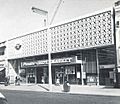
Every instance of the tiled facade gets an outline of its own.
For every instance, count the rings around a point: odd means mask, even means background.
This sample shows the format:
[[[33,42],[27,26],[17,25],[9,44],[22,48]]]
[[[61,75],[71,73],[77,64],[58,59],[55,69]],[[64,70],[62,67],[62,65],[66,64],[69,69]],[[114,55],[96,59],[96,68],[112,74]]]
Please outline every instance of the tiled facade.
[[[97,14],[83,18],[82,18],[59,25],[58,26],[50,27],[51,43],[51,53],[61,52],[65,51],[83,49],[93,47],[97,47],[110,45],[114,44],[113,37],[112,12],[111,10],[106,10],[108,11],[101,12]],[[8,57],[9,59],[26,57],[30,56],[46,54],[48,53],[48,44],[47,29],[45,29],[40,31],[28,34],[29,35],[22,36],[14,39],[8,40],[8,48],[7,46],[8,52]],[[15,49],[16,45],[21,45],[21,48],[18,50]]]
[[[110,10],[100,13],[84,18],[79,19],[71,22],[59,25],[51,28],[52,44],[52,52],[66,51],[69,50],[81,49],[91,47],[95,47],[100,46],[109,45],[113,44],[113,40],[112,27],[112,15],[111,10]]]

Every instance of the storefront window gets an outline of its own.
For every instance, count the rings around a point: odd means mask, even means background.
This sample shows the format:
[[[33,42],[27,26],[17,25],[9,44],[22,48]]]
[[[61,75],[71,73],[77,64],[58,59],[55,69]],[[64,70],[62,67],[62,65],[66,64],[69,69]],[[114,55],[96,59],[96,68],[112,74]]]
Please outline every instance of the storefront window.
[[[75,74],[75,66],[66,66],[65,69],[65,74]]]
[[[36,76],[35,73],[36,69],[34,68],[30,68],[28,69],[27,70],[27,82],[30,83],[35,83]]]
[[[97,67],[96,60],[96,51],[94,50],[90,50],[88,51],[84,51],[83,54],[84,68],[84,72],[89,73],[97,73],[97,69],[96,65]]]

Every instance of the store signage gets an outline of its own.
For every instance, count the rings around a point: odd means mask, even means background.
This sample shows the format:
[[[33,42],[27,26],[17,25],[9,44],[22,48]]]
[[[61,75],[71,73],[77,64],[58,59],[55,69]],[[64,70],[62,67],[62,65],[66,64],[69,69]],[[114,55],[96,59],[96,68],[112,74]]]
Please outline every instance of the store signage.
[[[67,63],[74,62],[73,57],[68,57],[70,58],[62,58],[58,59],[54,59],[53,58],[52,63],[56,64],[54,63]]]
[[[22,62],[22,66],[35,66],[48,64],[48,61],[46,60],[42,61],[38,61],[30,62]]]
[[[48,64],[48,60],[40,60],[36,61],[31,61],[21,62],[21,66],[23,67],[28,66],[33,66],[46,65]],[[71,57],[67,58],[63,58],[55,59],[51,60],[52,65],[53,64],[64,63],[70,63],[75,62],[74,57]]]
[[[102,65],[98,66],[101,68],[99,69],[104,69],[115,68],[115,65],[113,64],[109,64],[111,65]]]

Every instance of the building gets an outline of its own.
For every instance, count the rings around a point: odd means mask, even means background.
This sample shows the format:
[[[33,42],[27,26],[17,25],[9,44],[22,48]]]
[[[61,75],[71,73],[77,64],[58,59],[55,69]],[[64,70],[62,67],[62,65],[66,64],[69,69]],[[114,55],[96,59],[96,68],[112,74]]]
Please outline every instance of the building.
[[[70,84],[93,85],[114,85],[115,78],[114,73],[115,71],[119,72],[119,68],[117,68],[119,65],[119,54],[118,50],[119,46],[118,42],[119,42],[119,15],[120,9],[118,4],[115,8],[111,8],[101,11],[82,17],[54,26],[50,26],[49,30],[49,34],[51,37],[51,61],[52,65],[51,69],[52,73],[52,84],[56,84],[58,80],[60,84],[63,84],[65,80],[68,80]],[[19,75],[23,83],[48,83],[48,78],[49,73],[48,68],[48,47],[49,43],[48,34],[48,29],[44,27],[44,29],[25,35],[11,39],[7,41],[6,50],[8,64],[7,65],[8,70],[7,75],[10,76],[10,81],[14,83],[15,76]],[[120,76],[117,74],[117,78]]]
[[[7,59],[6,61],[7,57],[5,55],[6,46],[6,42],[4,41],[5,42],[1,42],[0,45],[0,83],[3,83],[6,75],[7,75],[7,70],[6,72],[7,67],[6,63],[7,65]]]

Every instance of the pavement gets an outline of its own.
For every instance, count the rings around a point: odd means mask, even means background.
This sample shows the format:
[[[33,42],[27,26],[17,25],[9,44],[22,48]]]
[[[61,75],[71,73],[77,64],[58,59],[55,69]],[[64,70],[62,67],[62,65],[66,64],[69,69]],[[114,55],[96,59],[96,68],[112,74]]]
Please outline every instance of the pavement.
[[[49,87],[50,88],[48,84],[20,84],[19,86],[17,85],[11,84],[7,86],[4,86],[2,83],[0,86],[0,90],[14,90],[29,91],[48,92],[55,93],[59,93],[74,94],[80,94],[93,95],[97,95],[112,96],[120,96],[120,88],[116,88],[103,86],[93,86],[83,85],[85,86],[79,85],[70,85],[70,91],[68,92],[64,92],[63,85],[58,86],[54,85],[51,86],[51,91],[49,91]]]

